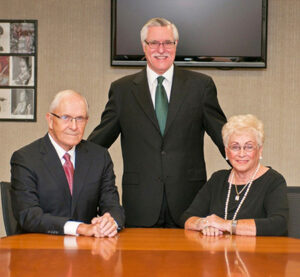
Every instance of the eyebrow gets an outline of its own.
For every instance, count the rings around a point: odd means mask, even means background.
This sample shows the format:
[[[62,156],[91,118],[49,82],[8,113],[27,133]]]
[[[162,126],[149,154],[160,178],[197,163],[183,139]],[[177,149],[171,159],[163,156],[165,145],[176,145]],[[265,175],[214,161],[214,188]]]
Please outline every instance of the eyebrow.
[[[257,143],[254,141],[249,141],[245,142],[245,144],[252,143]],[[234,142],[236,141],[229,143],[231,144],[241,144],[238,142]]]

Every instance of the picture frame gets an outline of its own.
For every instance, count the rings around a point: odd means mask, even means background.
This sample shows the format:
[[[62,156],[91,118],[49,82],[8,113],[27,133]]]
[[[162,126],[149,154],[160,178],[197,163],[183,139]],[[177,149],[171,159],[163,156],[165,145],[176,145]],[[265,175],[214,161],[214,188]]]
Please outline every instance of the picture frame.
[[[29,121],[36,122],[37,93],[37,28],[38,24],[37,20],[0,20],[0,121]]]

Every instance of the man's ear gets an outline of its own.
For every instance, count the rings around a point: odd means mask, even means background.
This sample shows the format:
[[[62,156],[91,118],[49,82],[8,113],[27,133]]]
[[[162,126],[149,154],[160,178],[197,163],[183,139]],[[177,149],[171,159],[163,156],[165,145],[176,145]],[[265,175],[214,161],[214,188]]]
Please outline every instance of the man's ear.
[[[141,42],[144,54],[145,52],[146,54],[146,48],[145,50],[146,47],[146,43],[145,42]]]
[[[48,124],[48,128],[51,129],[53,129],[53,116],[49,113],[46,114],[46,119]]]

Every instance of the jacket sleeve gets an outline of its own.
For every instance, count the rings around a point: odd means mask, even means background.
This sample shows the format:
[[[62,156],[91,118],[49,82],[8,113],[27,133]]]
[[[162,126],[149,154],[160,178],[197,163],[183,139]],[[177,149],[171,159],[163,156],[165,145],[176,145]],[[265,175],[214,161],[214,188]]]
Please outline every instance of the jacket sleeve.
[[[118,225],[119,229],[121,229],[124,227],[125,219],[124,210],[120,204],[118,191],[115,185],[115,176],[113,170],[113,165],[112,161],[108,152],[106,150],[105,159],[105,164],[101,180],[100,195],[99,203],[100,213],[102,215],[107,212],[114,218]]]
[[[226,117],[223,112],[219,104],[217,97],[217,91],[213,80],[209,77],[206,87],[204,98],[203,112],[204,116],[204,126],[205,130],[214,142],[223,156],[225,158],[225,151],[223,142],[221,132],[223,125],[227,122]]]
[[[13,154],[11,161],[11,181],[12,189],[11,193],[12,201],[12,206],[14,215],[22,232],[48,233],[49,234],[64,234],[63,226],[70,219],[66,217],[53,216],[45,211],[45,213],[40,206],[38,187],[37,184],[38,180],[33,168],[31,168],[28,162],[28,158],[24,157],[25,154],[18,151]]]
[[[104,147],[109,148],[117,138],[119,135],[121,130],[119,121],[120,109],[120,100],[118,96],[120,94],[112,83],[109,93],[109,99],[106,105],[104,112],[102,113],[101,120],[100,124],[95,128],[89,136],[88,140],[93,142]]]

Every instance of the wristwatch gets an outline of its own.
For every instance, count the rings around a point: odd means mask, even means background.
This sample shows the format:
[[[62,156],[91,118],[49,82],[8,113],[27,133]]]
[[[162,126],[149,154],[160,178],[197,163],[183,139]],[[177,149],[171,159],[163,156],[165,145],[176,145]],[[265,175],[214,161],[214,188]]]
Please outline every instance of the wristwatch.
[[[236,234],[237,222],[239,221],[235,220],[232,220],[231,226],[232,234],[236,235],[234,234]]]

